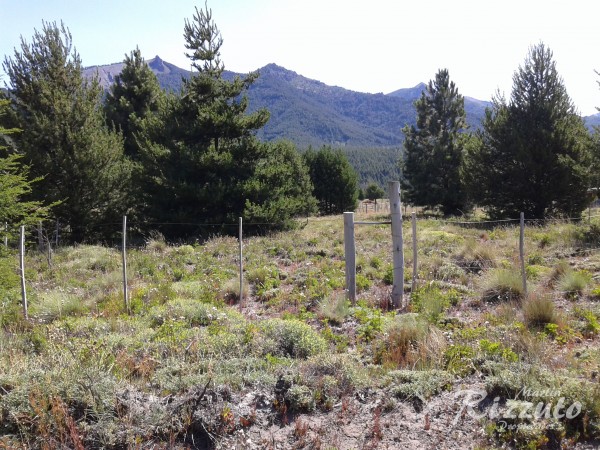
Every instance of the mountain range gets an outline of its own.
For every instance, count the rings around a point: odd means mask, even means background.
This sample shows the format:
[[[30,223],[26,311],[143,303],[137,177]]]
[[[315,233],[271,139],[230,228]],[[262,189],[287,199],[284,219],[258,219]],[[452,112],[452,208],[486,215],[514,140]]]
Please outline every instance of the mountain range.
[[[265,140],[288,139],[301,148],[329,145],[340,147],[368,148],[399,147],[403,141],[402,129],[406,124],[415,124],[414,102],[425,88],[425,84],[421,83],[411,88],[399,89],[388,94],[377,94],[363,93],[325,84],[319,81],[310,79],[275,64],[269,64],[259,69],[260,75],[248,92],[250,111],[265,107],[270,111],[270,119],[266,126],[258,132],[258,137]],[[157,56],[147,61],[151,70],[155,73],[162,88],[177,92],[182,86],[182,80],[190,76],[191,72],[169,63]],[[102,85],[107,88],[114,82],[115,76],[121,72],[124,62],[84,68],[84,75],[91,77],[97,74]],[[472,128],[477,128],[489,103],[465,96],[465,108],[468,122]],[[226,71],[223,76],[231,78],[239,74]]]
[[[402,128],[407,124],[415,124],[416,115],[413,102],[419,98],[426,85],[422,83],[410,88],[399,89],[387,94],[377,94],[363,93],[325,84],[319,81],[310,79],[275,64],[269,64],[259,69],[260,75],[248,92],[250,111],[265,107],[270,111],[270,119],[266,126],[257,133],[258,137],[265,140],[287,139],[293,142],[300,148],[311,146],[331,145],[337,147],[364,148],[400,148],[403,141]],[[191,72],[169,63],[157,56],[147,61],[163,89],[178,92],[182,86],[182,80],[190,76]],[[489,102],[464,96],[467,123],[471,129],[479,128]],[[84,68],[84,75],[91,77],[97,73],[101,83],[106,89],[114,82],[115,76],[121,72],[124,62]],[[600,114],[584,118],[589,126],[600,124]],[[231,78],[239,74],[226,71],[223,76]]]

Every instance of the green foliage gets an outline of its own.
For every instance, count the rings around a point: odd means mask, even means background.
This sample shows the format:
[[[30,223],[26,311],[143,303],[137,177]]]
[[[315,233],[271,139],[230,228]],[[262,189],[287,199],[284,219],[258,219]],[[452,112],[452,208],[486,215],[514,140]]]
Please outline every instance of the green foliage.
[[[315,211],[315,201],[308,193],[312,188],[305,166],[292,145],[284,142],[272,143],[260,143],[253,135],[268,121],[268,113],[265,109],[248,113],[247,91],[257,78],[257,72],[242,78],[226,79],[223,75],[223,65],[220,59],[221,37],[208,8],[196,11],[192,21],[186,21],[184,37],[192,64],[197,70],[184,83],[181,97],[170,96],[160,103],[158,112],[142,120],[140,134],[140,158],[144,169],[141,180],[144,185],[147,209],[143,213],[155,222],[171,222],[191,224],[187,226],[158,226],[159,230],[169,238],[205,235],[216,230],[202,228],[202,223],[235,223],[241,215],[248,221],[263,224],[254,228],[245,227],[245,234],[294,227],[293,217],[309,215]],[[233,232],[233,227],[216,231]]]
[[[383,324],[383,317],[380,310],[376,309],[372,309],[362,306],[358,306],[354,311],[354,315],[360,324],[357,330],[357,333],[360,339],[368,342],[375,338],[376,335],[382,330]]]
[[[263,143],[264,151],[261,160],[257,162],[254,174],[246,183],[244,190],[246,201],[244,212],[244,217],[251,222],[263,222],[275,224],[273,228],[280,224],[278,228],[293,228],[293,218],[300,216],[308,216],[316,212],[316,200],[310,195],[306,194],[312,190],[312,186],[307,169],[302,159],[292,144],[285,142]]]
[[[402,189],[407,202],[432,209],[439,208],[444,215],[461,214],[467,209],[467,197],[460,178],[460,170],[462,159],[462,145],[459,133],[466,128],[466,120],[463,97],[459,94],[454,82],[450,82],[448,69],[442,69],[437,72],[435,80],[431,80],[419,99],[414,103],[417,114],[416,126],[408,125],[402,130],[405,134]]]
[[[485,357],[489,359],[500,360],[511,362],[518,362],[518,355],[513,351],[509,348],[505,347],[502,343],[490,341],[486,339],[482,339],[479,343],[480,349],[483,353]]]
[[[14,225],[18,225],[36,224],[48,216],[50,207],[42,205],[41,201],[26,201],[25,199],[31,192],[33,188],[33,184],[40,179],[29,180],[29,167],[25,166],[21,164],[22,155],[16,154],[9,154],[5,157],[1,154],[5,149],[0,146],[0,223],[5,224],[10,224],[11,231],[14,232]],[[0,138],[8,131],[0,126]],[[4,101],[0,101],[0,108],[4,108],[6,104]]]
[[[347,158],[341,150],[334,150],[330,147],[323,147],[317,151],[310,149],[302,155],[307,166],[314,189],[313,194],[319,204],[319,210],[322,215],[339,214],[345,211],[354,211],[357,205],[358,191],[357,174],[350,165]]]
[[[590,138],[582,120],[575,109],[557,72],[552,52],[542,43],[531,48],[523,65],[513,75],[513,87],[510,102],[501,97],[494,98],[492,108],[487,111],[482,130],[467,148],[463,172],[475,201],[485,207],[492,218],[518,218],[520,212],[524,212],[526,218],[541,219],[558,215],[570,217],[577,217],[587,205],[586,191],[588,187]]]
[[[72,240],[79,242],[99,235],[100,231],[97,227],[100,223],[113,222],[127,209],[126,188],[130,178],[131,167],[123,156],[123,145],[120,137],[106,128],[99,106],[103,91],[95,78],[90,82],[83,80],[80,57],[72,48],[72,38],[66,27],[44,22],[42,32],[35,31],[31,45],[22,39],[20,52],[15,50],[14,57],[6,57],[3,66],[8,75],[11,103],[14,112],[16,125],[24,131],[16,138],[17,145],[31,165],[31,175],[35,178],[44,177],[33,185],[33,198],[48,204],[61,201],[53,210],[62,223],[70,226]]]
[[[444,360],[446,369],[451,373],[463,376],[465,376],[475,371],[475,368],[473,364],[473,359],[476,354],[475,350],[471,346],[463,344],[452,344],[444,351]]]
[[[388,373],[385,378],[385,382],[389,384],[392,395],[403,399],[420,401],[423,402],[428,399],[444,390],[452,387],[453,376],[446,371],[438,370],[411,370],[405,369],[403,370],[395,370]]]
[[[290,356],[296,358],[305,358],[325,351],[327,347],[326,341],[308,325],[297,320],[270,319],[260,323],[260,328],[266,339],[260,345],[264,354],[269,353],[275,356]]]
[[[386,194],[384,190],[378,185],[374,183],[370,183],[365,189],[364,193],[364,197],[370,200],[376,200],[381,199],[386,197]]]
[[[107,124],[114,129],[122,132],[124,139],[124,148],[125,154],[135,159],[139,151],[135,135],[139,130],[141,121],[150,114],[154,113],[158,110],[161,99],[164,94],[159,85],[156,76],[149,67],[142,57],[140,50],[137,48],[125,57],[123,69],[115,78],[107,95],[104,105]]]
[[[432,283],[419,288],[415,292],[411,293],[411,299],[410,306],[412,311],[422,313],[430,322],[435,323],[442,317],[445,310],[457,304],[459,299],[459,293],[453,289],[447,292],[443,292],[439,287]]]

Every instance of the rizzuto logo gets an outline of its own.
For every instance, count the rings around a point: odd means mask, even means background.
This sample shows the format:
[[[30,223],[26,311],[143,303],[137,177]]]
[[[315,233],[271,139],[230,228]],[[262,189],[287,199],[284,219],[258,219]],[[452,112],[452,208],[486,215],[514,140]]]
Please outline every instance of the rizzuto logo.
[[[524,425],[545,419],[572,419],[578,416],[582,411],[582,404],[577,401],[569,401],[556,390],[546,389],[538,391],[527,388],[523,388],[517,395],[515,399],[504,399],[498,395],[491,400],[485,390],[463,390],[456,393],[455,398],[461,401],[461,407],[455,417],[453,426],[466,414],[471,417],[479,420],[485,418],[498,421],[498,428],[507,430],[532,425]],[[526,399],[537,399],[544,398],[544,401],[529,401]]]

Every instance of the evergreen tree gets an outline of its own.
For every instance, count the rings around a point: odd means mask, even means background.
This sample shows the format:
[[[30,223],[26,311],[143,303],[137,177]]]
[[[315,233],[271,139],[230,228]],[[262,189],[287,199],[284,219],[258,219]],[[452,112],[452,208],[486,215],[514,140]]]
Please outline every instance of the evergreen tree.
[[[520,212],[524,212],[527,217],[539,219],[555,216],[577,216],[586,206],[586,192],[588,188],[590,138],[582,119],[577,113],[558,74],[551,50],[541,43],[531,48],[525,62],[514,74],[512,94],[509,103],[501,96],[494,97],[492,108],[487,111],[482,130],[474,144],[469,146],[464,171],[469,180],[473,194],[480,205],[486,207],[492,218],[518,217]]]
[[[459,94],[454,82],[450,82],[448,70],[442,68],[429,83],[419,99],[414,103],[417,114],[416,126],[408,125],[403,129],[405,135],[402,185],[403,197],[409,203],[433,209],[438,207],[444,215],[462,213],[467,207],[467,197],[460,178],[460,169],[462,157],[460,134],[466,127],[466,120],[463,97]]]
[[[38,201],[30,201],[26,200],[32,189],[32,183],[39,180],[30,180],[28,176],[29,168],[21,164],[22,155],[15,153],[8,153],[8,146],[0,145],[0,225],[9,224],[13,230],[15,225],[34,224],[48,216],[49,206],[44,206]],[[18,132],[18,129],[8,129],[0,125],[0,140],[7,136]],[[9,101],[4,99],[0,99],[0,117],[5,116]]]
[[[142,57],[138,47],[128,55],[125,55],[124,66],[120,74],[116,75],[114,82],[111,86],[105,102],[105,111],[107,123],[113,130],[123,132],[125,154],[136,159],[138,154],[138,147],[135,136],[139,131],[142,120],[149,115],[157,112],[161,99],[164,94],[155,75]]]
[[[319,204],[319,212],[324,215],[341,213],[345,211],[353,211],[357,208],[358,188],[358,178],[356,173],[349,163],[344,153],[338,149],[334,150],[326,146],[317,151],[310,149],[303,155],[310,174],[310,178],[314,187],[313,193]]]
[[[364,197],[370,200],[376,200],[381,199],[386,197],[386,192],[378,185],[374,183],[370,183],[365,190]]]
[[[196,70],[189,80],[185,80],[181,97],[168,96],[160,103],[158,112],[142,120],[140,137],[142,161],[146,174],[144,178],[148,216],[152,221],[196,224],[187,228],[178,225],[161,227],[161,231],[170,238],[206,231],[196,225],[206,223],[236,223],[239,216],[246,216],[256,220],[273,222],[275,227],[289,227],[292,217],[313,211],[314,200],[304,189],[310,191],[305,167],[287,144],[262,144],[255,138],[255,131],[264,125],[268,119],[267,110],[246,113],[248,104],[245,93],[258,74],[226,80],[222,77],[224,68],[220,58],[221,37],[209,9],[197,10],[192,22],[186,21],[184,34],[192,65]],[[297,187],[292,184],[296,181],[282,175],[287,174],[299,181]]]
[[[264,143],[259,144],[264,148],[263,155],[256,167],[253,177],[245,182],[244,191],[246,200],[244,215],[248,221],[279,224],[287,228],[291,227],[293,218],[301,215],[306,216],[317,212],[317,200],[310,194],[313,188],[307,168],[298,152],[292,143],[283,141],[282,142]]]
[[[72,239],[78,242],[96,237],[109,230],[99,225],[114,221],[125,211],[124,198],[130,175],[130,167],[123,155],[123,143],[118,134],[109,131],[105,124],[100,108],[102,90],[97,80],[89,82],[83,79],[79,55],[72,48],[72,38],[65,26],[58,27],[55,23],[44,23],[41,33],[36,30],[30,45],[22,38],[21,52],[15,51],[14,58],[6,57],[3,66],[9,77],[12,106],[19,126],[23,131],[16,139],[34,178],[44,177],[32,187],[34,198],[47,204],[61,201],[53,210],[60,222],[70,226]]]
[[[179,113],[187,132],[182,136],[188,145],[199,145],[213,144],[218,152],[221,139],[241,139],[251,136],[268,122],[269,114],[267,110],[261,109],[252,113],[247,113],[248,101],[245,93],[258,76],[258,72],[251,73],[244,77],[237,76],[231,81],[223,78],[224,65],[220,59],[220,48],[223,41],[220,33],[212,18],[212,12],[206,6],[204,10],[196,10],[192,21],[186,20],[184,29],[185,47],[192,52],[186,54],[190,59],[193,68],[197,70],[189,80],[184,80],[184,92]]]

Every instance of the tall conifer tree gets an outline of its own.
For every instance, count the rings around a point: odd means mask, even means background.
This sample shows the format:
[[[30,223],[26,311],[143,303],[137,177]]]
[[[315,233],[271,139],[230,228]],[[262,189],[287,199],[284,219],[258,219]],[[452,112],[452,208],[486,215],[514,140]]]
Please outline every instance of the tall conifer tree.
[[[72,37],[64,25],[58,26],[54,23],[43,23],[42,31],[35,31],[31,45],[22,39],[20,52],[15,50],[14,57],[6,57],[3,66],[8,75],[12,106],[17,118],[17,126],[23,130],[16,138],[19,148],[25,155],[24,161],[31,166],[31,175],[35,178],[44,177],[32,187],[34,198],[47,203],[62,202],[53,209],[61,223],[70,225],[72,239],[77,242],[97,237],[107,230],[99,224],[114,221],[125,211],[125,187],[129,182],[130,168],[123,156],[123,144],[121,138],[106,127],[100,106],[102,91],[97,80],[87,81],[83,78],[80,58],[72,46]]]
[[[114,82],[111,86],[105,102],[105,112],[108,125],[117,131],[123,131],[125,154],[137,160],[138,148],[135,134],[139,132],[142,120],[150,114],[156,113],[159,107],[160,101],[164,94],[160,87],[156,76],[142,57],[140,49],[138,47],[125,57],[123,70],[115,78]]]
[[[474,197],[481,206],[485,206],[493,218],[517,218],[522,211],[526,217],[540,219],[552,216],[576,216],[586,207],[590,159],[590,137],[568,94],[561,78],[558,74],[551,50],[541,43],[532,47],[524,63],[514,74],[511,97],[508,103],[501,95],[494,98],[492,108],[486,112],[482,131],[478,133],[479,144],[471,147],[465,162],[465,175],[469,180]]]
[[[462,150],[460,134],[466,127],[466,120],[463,97],[459,94],[454,82],[450,82],[448,70],[442,68],[429,83],[419,99],[414,103],[417,114],[416,126],[406,126],[403,131],[405,133],[402,188],[404,197],[409,203],[433,209],[438,207],[445,215],[463,213],[467,206],[467,197],[460,178],[460,169],[462,158]]]

